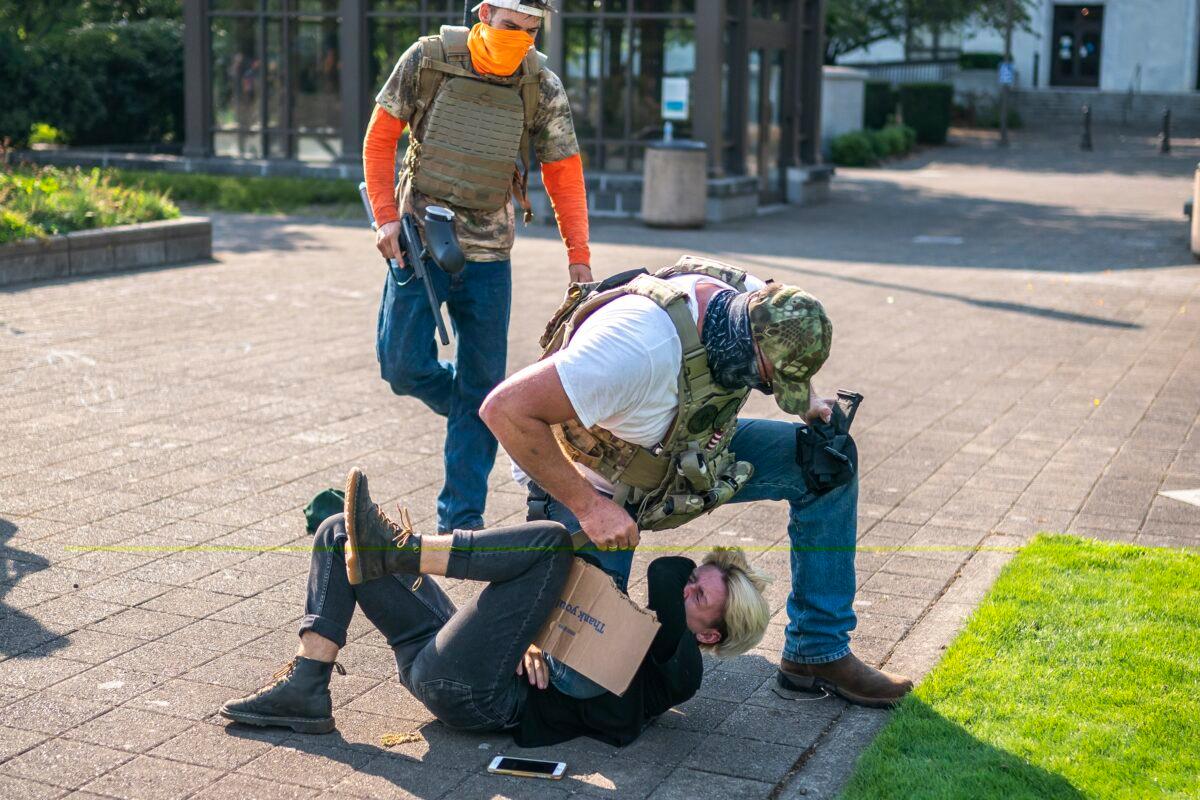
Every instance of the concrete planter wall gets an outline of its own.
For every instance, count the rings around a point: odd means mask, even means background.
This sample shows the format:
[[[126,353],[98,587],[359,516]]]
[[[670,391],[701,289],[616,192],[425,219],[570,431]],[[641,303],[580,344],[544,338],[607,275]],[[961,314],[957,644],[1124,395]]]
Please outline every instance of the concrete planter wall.
[[[90,275],[210,259],[212,252],[212,226],[207,218],[185,217],[177,219],[77,232],[45,239],[31,239],[0,246],[0,286],[43,280]]]

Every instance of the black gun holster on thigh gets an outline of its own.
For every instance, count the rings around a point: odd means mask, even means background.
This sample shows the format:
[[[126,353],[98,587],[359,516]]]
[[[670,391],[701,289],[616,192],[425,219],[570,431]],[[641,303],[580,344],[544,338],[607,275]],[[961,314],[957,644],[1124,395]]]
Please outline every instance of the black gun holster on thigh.
[[[831,420],[827,423],[819,419],[814,423],[796,426],[796,460],[801,469],[807,489],[814,494],[824,494],[837,487],[850,483],[855,477],[858,466],[857,446],[848,431],[863,397],[860,393],[838,390],[838,400],[833,409]]]

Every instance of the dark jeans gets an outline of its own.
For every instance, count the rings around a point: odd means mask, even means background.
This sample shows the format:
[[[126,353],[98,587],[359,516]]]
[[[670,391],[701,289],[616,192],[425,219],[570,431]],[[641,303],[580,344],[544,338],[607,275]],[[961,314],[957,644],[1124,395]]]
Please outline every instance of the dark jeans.
[[[569,535],[561,525],[551,522],[536,522],[482,531],[454,531],[446,577],[488,582],[488,586],[459,610],[435,581],[427,575],[414,590],[416,575],[394,574],[353,587],[347,580],[343,549],[346,538],[343,514],[336,514],[321,525],[314,538],[305,611],[299,632],[310,630],[343,647],[356,604],[385,637],[395,654],[401,683],[443,723],[462,730],[496,730],[514,727],[520,720],[528,684],[514,673],[518,662],[559,599],[573,556]]]
[[[785,421],[741,418],[729,447],[739,459],[753,464],[754,476],[731,502],[785,501],[788,505],[788,534],[792,585],[786,604],[788,619],[782,656],[792,661],[818,664],[840,659],[849,653],[849,633],[858,622],[852,605],[856,590],[854,565],[857,533],[857,478],[820,496],[809,493],[795,455],[796,424]],[[576,697],[592,697],[600,688],[560,663],[551,665],[551,676],[557,689]],[[598,551],[590,542],[587,548],[624,590],[633,560],[633,550]],[[575,532],[581,527],[569,509],[551,498],[545,507],[544,516]]]
[[[511,264],[508,260],[493,262],[467,262],[463,271],[452,277],[435,267],[429,269],[439,299],[444,300],[456,341],[455,362],[438,361],[434,318],[421,281],[412,280],[401,286],[388,274],[380,306],[376,348],[382,376],[396,394],[415,397],[448,421],[443,457],[447,479],[437,500],[438,529],[442,531],[482,527],[488,481],[497,451],[497,441],[477,415],[483,399],[504,378],[511,297]]]

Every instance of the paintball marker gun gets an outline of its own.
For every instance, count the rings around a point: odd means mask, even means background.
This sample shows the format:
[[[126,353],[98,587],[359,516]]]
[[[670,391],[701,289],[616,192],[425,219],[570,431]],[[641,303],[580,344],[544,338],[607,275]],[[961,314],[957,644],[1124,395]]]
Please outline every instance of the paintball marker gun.
[[[442,345],[449,345],[449,336],[440,308],[440,303],[429,275],[430,261],[450,276],[459,273],[464,268],[464,256],[458,241],[454,226],[454,211],[440,206],[427,206],[424,219],[425,238],[423,239],[414,214],[404,213],[401,218],[400,243],[403,267],[398,266],[394,259],[385,258],[391,277],[400,287],[415,279],[422,282],[435,322]],[[360,197],[372,229],[377,228],[364,181],[359,186]],[[402,278],[401,269],[409,270],[409,277]]]

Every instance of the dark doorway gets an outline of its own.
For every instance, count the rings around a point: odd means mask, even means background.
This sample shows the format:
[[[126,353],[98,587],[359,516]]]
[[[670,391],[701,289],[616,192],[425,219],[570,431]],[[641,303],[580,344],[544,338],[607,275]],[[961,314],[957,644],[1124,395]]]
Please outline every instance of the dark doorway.
[[[1097,87],[1099,83],[1103,16],[1104,6],[1055,5],[1053,32],[1051,44],[1051,85],[1060,86]]]

